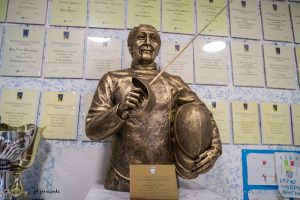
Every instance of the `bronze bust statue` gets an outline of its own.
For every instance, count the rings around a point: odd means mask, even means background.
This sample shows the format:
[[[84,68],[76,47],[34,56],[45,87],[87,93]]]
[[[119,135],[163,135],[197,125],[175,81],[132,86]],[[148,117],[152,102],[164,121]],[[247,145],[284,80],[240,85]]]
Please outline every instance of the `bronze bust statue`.
[[[128,37],[128,47],[133,60],[130,68],[106,73],[100,80],[94,95],[93,100],[86,119],[86,135],[93,140],[102,140],[112,135],[112,152],[107,171],[105,185],[106,189],[121,191],[129,191],[129,165],[134,164],[175,164],[177,175],[189,179],[194,178],[212,168],[217,158],[221,155],[222,147],[218,129],[211,113],[205,105],[180,77],[163,72],[153,84],[148,85],[159,72],[155,60],[161,45],[160,37],[155,28],[149,25],[141,25],[132,29]]]

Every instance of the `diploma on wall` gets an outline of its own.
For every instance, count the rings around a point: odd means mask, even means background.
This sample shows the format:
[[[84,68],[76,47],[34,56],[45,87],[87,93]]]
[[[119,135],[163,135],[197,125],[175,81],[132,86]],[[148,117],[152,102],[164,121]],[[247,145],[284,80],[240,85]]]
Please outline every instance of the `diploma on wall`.
[[[266,79],[267,87],[272,88],[295,89],[297,88],[297,86],[294,68],[294,63],[292,58],[293,52],[292,47],[288,46],[287,46],[264,45],[264,55],[266,74]]]
[[[229,123],[230,125],[229,118],[229,103],[224,101],[217,102],[215,101],[204,101],[204,102],[210,111],[212,112],[214,119],[215,120],[219,130],[221,141],[223,143],[230,143],[230,128]]]
[[[295,43],[300,43],[300,4],[298,3],[291,3],[290,6],[292,20],[294,36],[295,40]]]
[[[41,70],[43,53],[44,41],[44,36],[45,32],[44,28],[32,27],[10,26],[6,26],[5,39],[3,42],[3,49],[2,66],[0,70],[0,74],[6,76],[33,76],[37,77],[41,75]]]
[[[77,135],[78,108],[79,100],[79,95],[74,92],[43,92],[42,95],[41,105],[42,105],[41,111],[40,122],[40,127],[46,127],[43,133],[43,137],[47,139],[76,139]]]
[[[88,79],[95,79],[99,80],[103,75],[109,71],[113,71],[116,70],[121,69],[121,49],[122,43],[121,39],[117,39],[102,37],[93,37],[91,36],[87,38],[87,57],[86,72],[85,77]]]
[[[227,1],[225,0],[197,0],[197,19],[198,31],[200,31],[226,6]],[[227,23],[226,10],[223,10],[221,14],[200,34],[208,35],[227,36],[228,36],[228,28]]]
[[[0,3],[0,22],[5,22],[6,15],[7,7],[8,0],[1,0]]]
[[[244,42],[240,42],[232,41],[231,44],[232,59],[233,75],[233,81],[235,86],[245,86],[260,87],[264,87],[265,83],[264,72],[263,60],[262,47],[260,44],[254,43]]]
[[[179,0],[175,1],[171,0],[164,0],[162,3],[162,31],[165,32],[181,33],[186,34],[193,34],[195,33],[194,24],[194,1],[192,0]]]
[[[217,52],[208,52],[204,50],[203,51],[203,46],[208,43],[214,41],[210,40],[197,39],[194,41],[194,45],[195,79],[195,83],[200,84],[226,85],[227,85],[227,71],[226,54],[227,48]]]
[[[233,125],[233,129],[234,137],[233,135],[234,143],[235,144],[259,144],[260,142],[260,135],[259,120],[258,107],[257,103],[253,102],[232,102],[232,111]]]
[[[3,34],[4,26],[0,25],[0,51],[2,46],[2,42]]]
[[[43,74],[45,77],[78,78],[82,78],[83,68],[83,60],[84,38],[84,29],[48,29],[48,42],[46,50],[45,64]]]
[[[285,2],[274,1],[262,0],[261,3],[261,9],[264,34],[264,39],[267,40],[283,41],[290,42],[293,40],[292,30],[288,4]]]
[[[232,3],[230,3],[230,13],[231,29],[231,33],[232,37],[244,38],[255,39],[260,39],[261,37],[259,22],[260,21],[257,8],[257,1],[249,0],[239,0],[237,1],[232,1]]]
[[[82,26],[82,27],[86,26],[87,3],[87,0],[52,0],[51,14],[50,21],[50,25],[72,26]]]
[[[36,123],[37,111],[39,100],[39,92],[33,91],[13,89],[3,89],[2,92],[2,98],[0,104],[0,110],[1,122],[16,127],[22,126],[29,123],[34,124]]]
[[[299,84],[300,82],[300,47],[297,47],[295,48],[296,52],[296,57],[298,69],[298,70]]]
[[[189,46],[178,58],[174,63],[169,66],[166,70],[169,74],[180,76],[183,80],[184,82],[189,83],[193,83],[193,50],[192,46]],[[164,41],[161,46],[161,64],[162,66],[166,66],[186,45],[185,43],[170,42]]]
[[[90,7],[89,26],[91,27],[112,28],[119,29],[123,29],[124,27],[124,1],[122,0],[109,0],[111,1],[103,0],[91,0],[90,3]]]
[[[16,23],[45,24],[47,9],[47,0],[10,0],[9,3],[7,15],[7,21],[10,22]]]
[[[294,145],[300,145],[300,104],[293,104],[292,106],[291,104],[292,117],[293,131],[294,141]]]
[[[262,132],[262,143],[265,144],[283,144],[288,145],[292,144],[291,130],[290,111],[289,106],[288,104],[270,103],[262,103],[261,106],[261,110]]]
[[[159,32],[160,28],[160,0],[153,0],[149,1],[141,0],[130,0],[129,2],[128,0],[127,13],[128,19],[127,26],[128,28],[132,28],[140,25],[141,24],[149,24],[151,21],[151,25],[155,27]]]

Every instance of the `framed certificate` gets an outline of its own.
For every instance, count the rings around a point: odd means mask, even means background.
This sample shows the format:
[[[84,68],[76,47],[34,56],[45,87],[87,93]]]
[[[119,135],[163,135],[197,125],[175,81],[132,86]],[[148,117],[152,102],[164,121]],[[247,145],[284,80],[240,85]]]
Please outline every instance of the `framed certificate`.
[[[181,33],[186,34],[193,34],[195,33],[194,24],[194,1],[192,0],[179,0],[175,1],[171,0],[166,0],[162,1],[162,31],[165,32]]]
[[[233,73],[233,79],[234,85],[239,86],[263,87],[264,87],[265,83],[264,73],[263,60],[262,46],[260,44],[251,42],[242,42],[232,41],[231,44],[232,61]]]
[[[45,32],[44,28],[34,27],[12,26],[6,26],[5,39],[3,43],[3,54],[2,67],[0,70],[0,74],[6,76],[26,76],[39,77],[41,74],[42,59],[43,55],[44,40],[44,36]]]
[[[233,129],[234,137],[233,135],[234,143],[235,144],[259,144],[260,142],[260,135],[259,120],[258,107],[257,103],[253,102],[232,102],[232,111],[233,125]]]
[[[39,92],[35,91],[24,90],[12,89],[3,89],[2,92],[2,96],[0,104],[0,110],[1,122],[16,127],[22,126],[28,124],[36,124],[37,111],[39,100],[39,96],[40,96]]]
[[[189,83],[193,83],[193,50],[192,46],[189,46],[177,59],[177,60],[166,69],[166,72],[171,73],[169,74],[180,76],[183,80],[184,82]],[[164,41],[161,46],[161,63],[162,69],[169,64],[169,63],[186,45],[185,43],[181,43]]]
[[[27,23],[34,24],[45,24],[47,9],[47,0],[10,0],[9,3],[7,15],[7,21],[9,22],[18,23],[22,23],[29,24]]]
[[[45,77],[70,78],[81,78],[83,71],[83,60],[84,38],[84,29],[48,29],[48,42],[46,50],[46,59],[44,67],[43,74]]]
[[[295,43],[300,43],[300,4],[298,3],[291,3],[290,6],[291,15],[292,19],[293,29],[295,41]]]
[[[231,138],[230,137],[231,131],[230,122],[230,118],[229,103],[224,101],[204,101],[204,102],[210,111],[212,112],[214,119],[215,120],[219,130],[221,141],[223,143],[230,143]]]
[[[87,5],[87,0],[52,0],[51,14],[50,21],[50,25],[72,26],[79,26],[83,27],[86,26]]]
[[[295,49],[296,53],[296,58],[297,62],[298,70],[299,84],[300,82],[300,47],[296,47]]]
[[[140,25],[141,24],[149,24],[151,21],[151,25],[155,27],[159,32],[160,28],[160,0],[153,0],[149,1],[141,0],[131,0],[129,1],[128,2],[127,13],[128,19],[127,24],[127,28],[132,28]]]
[[[198,84],[202,84],[223,85],[227,85],[227,67],[226,60],[227,56],[226,50],[227,52],[227,47],[226,47],[222,50],[215,52],[210,52],[203,49],[204,45],[205,45],[215,41],[212,40],[196,39],[194,42],[194,52],[195,74],[195,83]]]
[[[292,50],[293,52],[292,47],[288,46],[286,46],[264,45],[264,55],[266,74],[266,79],[267,87],[272,88],[295,89],[297,88],[297,84],[295,79],[294,62],[293,64],[292,54],[293,56]]]
[[[5,22],[6,14],[7,10],[7,6],[8,0],[1,0],[0,3],[0,22]]]
[[[124,27],[124,1],[122,0],[113,0],[109,1],[105,0],[91,0],[90,3],[90,7],[89,26],[91,27],[112,28],[119,29],[123,29]]]
[[[289,106],[288,104],[270,103],[262,103],[261,105],[261,109],[262,131],[262,140],[263,144],[280,144],[291,145],[292,143],[291,130],[290,111]]]
[[[273,1],[263,0],[261,2],[261,8],[263,27],[264,32],[263,30],[264,39],[267,40],[284,41],[288,42],[292,42],[293,38],[290,17],[288,5],[286,2]]]
[[[4,26],[0,25],[0,49],[1,51],[2,44],[3,32]]]
[[[206,27],[208,23],[210,23],[215,17],[226,5],[227,1],[225,0],[197,0],[197,20],[198,32],[202,31],[201,35],[202,34],[207,35],[228,36],[228,29],[227,22],[226,9],[224,9],[220,15],[207,27]]]
[[[259,27],[260,20],[257,7],[257,1],[249,0],[241,0],[237,1],[232,1],[232,3],[230,3],[230,13],[231,29],[231,33],[232,37],[244,38],[255,39],[260,39],[261,37],[260,26]]]
[[[300,104],[293,104],[292,106],[291,104],[292,117],[293,131],[294,145],[298,145],[299,147],[300,143]]]
[[[43,92],[42,95],[41,106],[40,127],[47,127],[43,132],[43,137],[47,139],[76,139],[77,135],[77,128],[79,100],[79,95],[74,92]]]
[[[88,37],[87,40],[87,56],[86,71],[85,78],[90,79],[95,79],[99,80],[99,78],[103,76],[106,72],[121,69],[121,49],[122,43],[121,39],[116,39],[104,37]]]

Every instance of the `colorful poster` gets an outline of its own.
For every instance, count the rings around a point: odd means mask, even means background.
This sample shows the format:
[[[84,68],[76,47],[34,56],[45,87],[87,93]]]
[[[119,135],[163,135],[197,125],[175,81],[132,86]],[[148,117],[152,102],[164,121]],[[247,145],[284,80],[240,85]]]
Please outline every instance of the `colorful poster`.
[[[45,24],[47,9],[47,0],[10,0],[9,3],[7,15],[7,21],[10,22],[16,23],[35,24]]]
[[[293,131],[294,145],[300,145],[300,104],[293,104],[292,106],[291,104],[292,117]]]
[[[214,20],[213,20],[218,14],[226,5],[227,1],[225,0],[197,0],[197,18],[198,32],[202,31],[201,34],[208,35],[227,36],[229,35],[228,30],[226,13],[226,9],[223,10],[218,17]],[[210,22],[212,23],[208,26],[207,26]]]
[[[292,143],[291,128],[290,111],[289,106],[288,104],[270,103],[262,103],[261,106],[261,110],[262,132],[262,143],[265,144],[280,144],[291,145]]]
[[[259,39],[261,38],[260,25],[260,20],[257,8],[258,1],[248,0],[239,0],[237,1],[232,1],[230,4],[230,9],[231,33],[232,37],[244,38],[255,39]]]
[[[0,22],[5,22],[6,14],[7,10],[7,6],[8,0],[1,0],[0,3]]]
[[[22,90],[14,89],[3,89],[2,92],[2,96],[0,104],[0,109],[1,123],[5,123],[11,126],[17,127],[22,126],[26,124],[36,124],[37,110],[39,102],[39,92],[35,91]]]
[[[279,190],[262,190],[259,189],[255,190],[251,190],[248,192],[248,196],[249,200],[283,200],[281,196],[278,191]],[[284,199],[287,200],[289,199]]]
[[[294,35],[295,43],[300,43],[300,4],[298,3],[291,3],[290,6],[292,20],[293,30]]]
[[[234,143],[235,144],[259,144],[260,142],[260,133],[259,120],[258,107],[257,103],[253,102],[232,102],[232,111],[233,125],[233,129],[234,137],[233,135]]]
[[[87,52],[86,71],[85,78],[90,79],[95,79],[99,80],[103,75],[109,71],[113,71],[116,70],[121,69],[121,49],[122,43],[121,39],[117,39],[105,37],[91,37],[91,36],[87,38]]]
[[[260,87],[264,87],[265,83],[263,60],[262,46],[260,44],[248,42],[240,42],[232,41],[231,44],[232,59],[233,75],[233,81],[235,86],[243,86]]]
[[[91,27],[112,28],[119,29],[123,29],[124,27],[124,1],[122,0],[109,0],[111,1],[103,0],[91,0],[90,3],[90,7],[89,26]]]
[[[230,143],[231,138],[230,137],[230,129],[229,114],[230,116],[229,107],[229,103],[224,101],[218,101],[220,102],[212,101],[204,101],[204,102],[208,108],[212,113],[218,127],[221,140],[222,143]]]
[[[127,13],[127,28],[132,28],[140,25],[141,24],[149,24],[151,21],[151,25],[155,27],[159,32],[160,28],[160,0],[146,0],[148,1],[142,0],[130,0],[129,2],[128,0]]]
[[[72,26],[78,26],[85,27],[86,25],[87,5],[87,0],[52,0],[51,14],[50,17],[50,25]]]
[[[45,32],[44,28],[34,27],[12,26],[6,26],[5,39],[3,42],[3,49],[2,66],[0,70],[0,74],[6,76],[24,76],[39,77],[41,74],[42,59],[43,55],[44,39]]]
[[[193,83],[193,50],[192,46],[189,46],[176,60],[175,62],[168,66],[168,67],[165,71],[173,75],[175,75],[180,76],[183,80],[184,82],[189,83]],[[165,41],[163,41],[161,47],[161,64],[162,68],[166,67],[170,62],[186,45],[186,43],[169,42]]]
[[[266,81],[267,87],[272,88],[295,89],[297,88],[297,83],[294,69],[293,52],[292,47],[288,46],[263,45],[264,51],[264,55],[266,75]]]
[[[84,29],[48,29],[48,42],[46,50],[45,63],[43,74],[46,77],[77,78],[81,78],[83,73],[83,61],[84,39]]]
[[[40,122],[40,126],[43,127],[45,126],[46,128],[43,132],[43,137],[47,139],[76,139],[77,135],[77,130],[79,99],[79,95],[74,92],[43,92],[42,95],[41,105],[42,105],[41,111]]]
[[[247,163],[248,181],[248,185],[277,185],[275,167],[275,163],[274,154],[264,154],[260,153],[258,154],[254,153],[250,153],[247,157]]]
[[[276,1],[262,0],[261,3],[262,22],[263,26],[263,31],[264,39],[267,40],[284,41],[288,42],[292,42],[293,40],[293,36],[292,32],[290,14],[288,4],[285,2]]]
[[[205,45],[209,44],[209,45],[216,41],[210,40],[198,39],[197,38],[194,42],[194,51],[195,73],[195,83],[198,84],[202,84],[223,85],[227,85],[228,80],[227,71],[227,64],[226,60],[227,58],[227,49],[226,45],[224,41],[217,41],[220,44],[219,42],[223,43],[225,48],[221,50],[217,51],[208,51],[203,48]]]
[[[165,0],[163,1],[162,2],[162,31],[165,32],[181,33],[186,34],[193,34],[195,33],[194,24],[194,0],[175,0],[177,1],[169,0]]]
[[[300,154],[296,153],[288,152],[275,152],[276,173],[278,188],[279,191],[282,196],[288,198],[300,198]]]

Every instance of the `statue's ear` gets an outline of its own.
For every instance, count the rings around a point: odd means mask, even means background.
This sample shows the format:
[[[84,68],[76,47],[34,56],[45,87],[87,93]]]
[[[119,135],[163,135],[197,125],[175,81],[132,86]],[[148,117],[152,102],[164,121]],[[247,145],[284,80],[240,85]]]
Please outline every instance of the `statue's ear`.
[[[128,49],[131,56],[133,56],[133,52],[132,47],[128,46]]]

